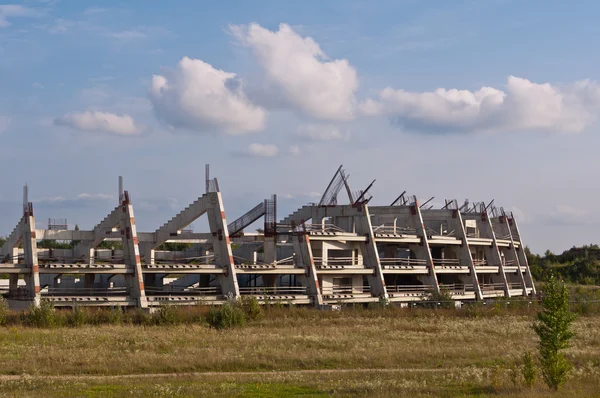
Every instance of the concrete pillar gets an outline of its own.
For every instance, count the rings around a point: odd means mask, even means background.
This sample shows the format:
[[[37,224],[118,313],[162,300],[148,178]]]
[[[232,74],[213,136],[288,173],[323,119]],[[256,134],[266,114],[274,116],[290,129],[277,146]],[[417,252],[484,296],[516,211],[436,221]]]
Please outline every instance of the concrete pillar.
[[[231,295],[236,299],[240,297],[239,289],[231,246],[224,209],[220,192],[212,192],[204,195],[209,197],[212,205],[207,211],[208,220],[211,232],[213,236],[212,242],[216,263],[222,267],[225,271],[225,275],[217,275],[223,294],[227,295]]]
[[[94,288],[95,276],[95,274],[85,274],[84,277],[84,288],[85,288],[89,289]]]
[[[30,273],[26,276],[25,280],[28,288],[29,296],[35,306],[39,306],[41,298],[41,291],[39,275],[39,270],[37,250],[37,244],[35,226],[35,222],[33,214],[33,205],[29,202],[26,211],[25,209],[24,218],[23,244],[25,264],[30,267]]]
[[[512,216],[509,220],[509,225],[511,228],[511,234],[513,237],[513,241],[519,243],[519,248],[516,248],[517,255],[521,266],[525,267],[525,281],[526,285],[532,289],[532,295],[536,295],[536,290],[534,282],[532,276],[525,251],[525,248],[523,244],[516,220]]]
[[[124,195],[124,199],[121,206],[122,211],[121,215],[121,219],[119,223],[123,246],[123,256],[126,264],[132,267],[134,272],[133,276],[129,278],[129,285],[131,290],[131,294],[138,302],[138,308],[148,308],[148,304],[145,291],[139,248],[139,244],[135,222],[133,207],[130,201],[127,190]]]
[[[296,264],[305,268],[305,276],[308,293],[313,299],[315,306],[319,308],[323,305],[323,301],[321,289],[319,285],[316,268],[314,262],[310,240],[309,236],[301,232],[300,232],[292,236],[292,243],[294,248],[296,259]]]
[[[523,293],[522,294],[523,296],[527,296],[526,282],[525,281],[517,252],[514,245],[514,242],[508,221],[508,217],[504,216],[499,217],[499,221],[496,225],[496,227],[503,236],[506,235],[509,237],[510,242],[510,246],[505,252],[505,259],[509,261],[511,260],[514,261],[517,266],[518,270],[518,279],[521,285]]]
[[[367,238],[366,242],[360,242],[359,246],[362,253],[365,266],[374,270],[374,274],[367,277],[370,285],[372,294],[387,300],[389,297],[386,290],[384,278],[381,266],[376,242],[371,223],[367,204],[362,204],[359,210],[360,214],[355,216],[354,220],[356,227],[356,233]]]
[[[274,237],[265,237],[264,244],[264,255],[263,262],[266,264],[271,264],[275,263],[277,259],[276,256],[276,238]]]
[[[483,298],[475,266],[473,260],[462,218],[459,210],[450,210],[451,214],[451,218],[446,221],[450,224],[450,229],[454,229],[456,237],[462,241],[462,243],[457,249],[458,257],[461,265],[466,264],[469,268],[474,291],[477,300],[482,300]]]
[[[429,270],[428,279],[428,284],[433,286],[433,288],[436,293],[440,293],[440,289],[436,274],[432,256],[428,241],[427,235],[418,201],[416,201],[410,205],[410,210],[412,218],[413,224],[415,228],[417,236],[421,239],[421,243],[418,245],[411,245],[410,247],[419,259],[424,259]]]
[[[501,257],[496,238],[491,221],[487,213],[485,211],[480,214],[478,221],[478,228],[482,237],[492,239],[492,247],[484,247],[486,257],[490,265],[499,266],[499,274],[503,284],[504,283],[505,297],[511,297],[510,289],[503,262]]]
[[[17,294],[18,286],[19,275],[17,274],[9,274],[9,297],[14,298],[15,298]]]

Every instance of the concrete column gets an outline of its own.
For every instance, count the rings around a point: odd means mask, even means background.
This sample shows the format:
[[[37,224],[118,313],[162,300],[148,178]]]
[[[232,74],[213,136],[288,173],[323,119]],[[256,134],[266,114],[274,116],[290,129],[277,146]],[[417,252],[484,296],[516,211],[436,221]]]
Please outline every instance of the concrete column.
[[[95,274],[85,274],[84,277],[84,287],[89,289],[94,288],[95,276]]]
[[[224,209],[220,192],[212,192],[204,195],[209,197],[211,202],[211,207],[207,210],[207,214],[210,228],[213,237],[212,241],[215,258],[216,263],[225,269],[225,274],[217,276],[221,286],[222,293],[226,295],[232,295],[236,299],[240,297],[239,289],[231,246]]]
[[[509,225],[511,228],[511,235],[513,235],[513,241],[518,242],[520,246],[516,250],[520,265],[525,267],[525,280],[526,284],[532,289],[532,295],[536,295],[536,290],[534,282],[532,276],[525,251],[525,248],[523,244],[516,220],[513,216],[509,220]]]
[[[306,285],[309,296],[313,297],[315,306],[319,308],[323,306],[323,301],[321,289],[319,285],[316,268],[314,262],[310,240],[308,235],[302,233],[298,233],[291,236],[296,258],[296,264],[305,268],[306,272],[305,273]]]
[[[381,266],[376,242],[372,227],[367,204],[362,204],[359,210],[362,214],[357,215],[353,218],[356,226],[356,233],[359,235],[366,236],[367,240],[366,242],[360,242],[359,246],[362,253],[365,266],[374,270],[374,274],[368,276],[369,284],[373,295],[378,296],[387,300],[389,297],[385,285],[384,277]]]
[[[139,244],[133,209],[127,190],[124,195],[124,200],[121,206],[122,211],[121,215],[121,219],[119,223],[121,229],[120,231],[123,243],[123,256],[126,264],[133,268],[134,274],[130,281],[129,285],[131,290],[131,294],[138,302],[138,308],[148,308],[148,304],[145,291],[139,248]]]
[[[23,237],[23,243],[25,263],[27,265],[32,269],[25,279],[28,289],[30,298],[35,306],[39,306],[41,298],[41,291],[39,275],[39,269],[37,251],[37,244],[35,226],[35,222],[33,214],[33,207],[31,203],[28,203],[28,207],[24,215],[25,221]]]
[[[276,256],[276,238],[274,237],[265,237],[264,244],[264,255],[263,262],[266,264],[271,264],[275,263],[277,259]]]
[[[481,301],[483,298],[475,266],[473,261],[472,256],[461,215],[459,210],[451,210],[451,218],[446,221],[451,225],[451,229],[455,230],[456,237],[462,241],[462,244],[457,248],[458,256],[461,265],[466,264],[469,268],[476,298]]]
[[[492,239],[492,247],[484,247],[486,257],[490,265],[497,265],[499,268],[499,274],[504,285],[505,297],[511,297],[510,289],[504,268],[504,264],[501,257],[496,238],[490,218],[486,212],[482,212],[477,224],[481,235],[485,238]]]
[[[18,286],[19,275],[17,274],[9,274],[9,297],[14,298],[15,298],[17,294]]]
[[[499,230],[502,235],[508,235],[510,242],[510,247],[506,250],[505,255],[506,260],[513,260],[518,268],[518,279],[522,287],[523,292],[522,295],[527,296],[526,282],[523,276],[522,270],[517,252],[514,245],[514,242],[508,221],[508,217],[504,216],[499,216],[499,223],[495,225]]]
[[[428,284],[433,286],[436,293],[440,293],[440,289],[436,274],[432,256],[428,241],[427,235],[418,201],[415,200],[415,203],[410,205],[410,210],[414,226],[415,226],[417,236],[421,239],[421,243],[418,245],[411,245],[410,247],[418,258],[426,260],[427,267],[429,268],[428,280]]]

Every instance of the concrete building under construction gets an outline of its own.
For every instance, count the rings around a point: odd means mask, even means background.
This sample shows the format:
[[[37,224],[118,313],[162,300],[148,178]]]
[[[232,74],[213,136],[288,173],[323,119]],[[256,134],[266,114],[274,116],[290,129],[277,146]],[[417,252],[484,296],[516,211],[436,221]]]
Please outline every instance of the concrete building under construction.
[[[217,180],[208,178],[208,166],[205,193],[155,231],[141,232],[136,229],[133,201],[119,179],[119,204],[90,230],[69,230],[66,222],[49,222],[46,229],[36,229],[33,207],[24,188],[23,214],[0,250],[0,273],[8,276],[3,293],[11,308],[23,308],[47,299],[57,307],[96,306],[153,308],[165,304],[223,304],[226,300],[248,295],[262,303],[275,302],[322,307],[336,304],[382,302],[403,304],[425,300],[437,292],[446,291],[457,301],[532,295],[536,292],[516,221],[512,215],[490,203],[459,204],[456,200],[445,200],[440,209],[430,205],[431,199],[422,204],[404,192],[388,206],[371,205],[370,185],[362,191],[352,192],[342,166],[338,169],[319,202],[305,205],[282,219],[277,220],[277,199],[274,194],[231,223],[227,223]],[[40,241],[72,241],[69,248],[37,248]],[[207,217],[209,232],[195,232],[188,227],[200,217]],[[252,233],[243,230],[264,219],[263,227]],[[169,250],[175,243],[185,243],[183,250]]]

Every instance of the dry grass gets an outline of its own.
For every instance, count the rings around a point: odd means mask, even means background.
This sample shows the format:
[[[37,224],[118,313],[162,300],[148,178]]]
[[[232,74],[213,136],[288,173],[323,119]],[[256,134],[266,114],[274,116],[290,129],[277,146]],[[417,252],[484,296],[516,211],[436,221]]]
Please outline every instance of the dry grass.
[[[272,391],[285,395],[340,395],[405,396],[409,395],[453,396],[457,395],[544,396],[550,393],[539,383],[531,392],[513,384],[510,369],[524,351],[536,349],[536,338],[530,327],[532,315],[481,316],[477,318],[457,317],[450,311],[425,311],[405,312],[376,310],[329,313],[310,310],[271,310],[265,318],[242,329],[219,331],[201,325],[155,326],[87,326],[79,328],[40,329],[21,327],[0,328],[0,374],[32,375],[33,379],[1,382],[0,392],[16,391],[23,396],[44,390],[57,396],[66,391],[81,391],[75,395],[194,396],[201,390],[215,395],[266,396]],[[594,396],[594,391],[600,391],[600,315],[579,318],[575,324],[577,336],[567,354],[576,366],[574,377],[563,391],[574,396]],[[189,372],[276,371],[301,369],[400,369],[398,373],[389,373],[270,375],[220,375],[143,380],[137,379],[61,379],[45,380],[36,376],[51,375],[108,375]],[[401,369],[439,369],[435,372],[402,371]]]

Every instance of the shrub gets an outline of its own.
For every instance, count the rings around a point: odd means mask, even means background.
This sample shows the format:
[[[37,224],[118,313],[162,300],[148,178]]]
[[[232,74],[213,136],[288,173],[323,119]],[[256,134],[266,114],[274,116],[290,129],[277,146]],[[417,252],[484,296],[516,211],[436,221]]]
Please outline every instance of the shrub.
[[[246,319],[250,321],[255,321],[261,319],[264,315],[264,311],[258,301],[255,297],[244,296],[240,299],[239,304],[244,314]]]
[[[0,326],[5,326],[8,322],[10,313],[7,302],[4,298],[0,297]]]
[[[152,316],[146,311],[142,309],[139,308],[127,314],[130,316],[128,317],[130,322],[136,325],[151,325],[152,323]]]
[[[422,305],[427,308],[441,308],[450,309],[455,308],[455,303],[453,299],[452,294],[448,289],[441,288],[439,292],[434,290],[430,292],[429,297],[424,296],[423,300],[427,301]]]
[[[526,352],[523,356],[523,367],[522,369],[523,381],[526,387],[532,388],[536,380],[537,374],[534,362],[533,356],[530,352]]]
[[[557,390],[566,379],[572,367],[562,352],[569,344],[574,335],[571,329],[571,325],[576,316],[569,310],[569,296],[568,291],[564,283],[551,276],[544,289],[542,301],[542,311],[537,314],[537,322],[532,326],[540,339],[539,344],[540,362],[543,379],[550,388]]]
[[[103,311],[103,315],[105,316],[105,323],[113,324],[113,325],[117,324],[121,324],[123,321],[123,312],[121,308],[117,307],[116,308],[112,308],[108,310]]]
[[[181,324],[182,320],[179,313],[175,307],[171,305],[161,305],[158,309],[153,315],[153,320],[156,325],[172,325]]]
[[[207,320],[208,324],[216,329],[225,329],[237,327],[242,327],[245,323],[245,315],[242,309],[230,302],[228,302],[219,307],[212,307],[207,315]]]
[[[87,310],[78,306],[74,306],[71,312],[66,315],[66,321],[67,325],[74,327],[78,327],[82,326],[87,323],[88,319],[88,314]]]
[[[51,327],[55,325],[56,321],[53,304],[50,301],[42,300],[39,307],[32,304],[30,308],[28,313],[25,314],[24,319],[24,323],[27,325],[37,327]]]

